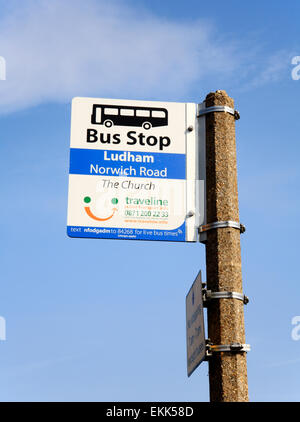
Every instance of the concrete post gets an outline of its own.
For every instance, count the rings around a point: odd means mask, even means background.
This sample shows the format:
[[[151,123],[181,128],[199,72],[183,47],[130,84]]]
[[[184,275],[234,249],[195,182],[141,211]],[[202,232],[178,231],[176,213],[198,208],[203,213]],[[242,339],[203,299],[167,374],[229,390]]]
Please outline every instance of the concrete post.
[[[235,117],[227,112],[214,112],[206,115],[206,171],[207,223],[232,220],[239,223],[235,133]],[[214,291],[233,291],[243,293],[242,282],[240,244],[240,231],[234,228],[220,228],[207,231],[206,251],[207,289]],[[219,352],[213,354],[209,361],[210,400],[214,402],[243,401],[248,401],[246,353]],[[208,336],[214,345],[225,345],[234,342],[245,343],[244,316],[243,301],[235,299],[210,300],[208,308]],[[234,102],[225,91],[217,91],[206,96],[206,107],[220,105],[234,108]]]

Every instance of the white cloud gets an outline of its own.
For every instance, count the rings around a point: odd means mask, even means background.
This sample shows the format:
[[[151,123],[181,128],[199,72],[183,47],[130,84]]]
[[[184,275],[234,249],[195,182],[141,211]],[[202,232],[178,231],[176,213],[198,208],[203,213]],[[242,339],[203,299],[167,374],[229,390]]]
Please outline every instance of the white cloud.
[[[67,101],[75,95],[110,96],[130,95],[143,96],[174,95],[174,91],[179,96],[187,92],[192,83],[211,72],[227,71],[232,69],[235,65],[230,47],[226,48],[218,41],[212,28],[208,23],[199,21],[195,22],[181,23],[163,20],[143,10],[136,11],[120,1],[68,0],[37,1],[23,0],[20,8],[20,2],[13,1],[12,6],[0,21],[0,53],[7,61],[7,80],[0,84],[0,112],[14,110],[46,101]]]
[[[261,61],[263,62],[257,68],[256,73],[251,82],[251,87],[258,87],[267,83],[272,82],[276,82],[280,80],[285,74],[288,79],[291,76],[289,71],[290,67],[290,52],[283,50],[265,56]]]
[[[206,21],[197,20],[186,22],[169,21],[153,15],[141,8],[137,9],[119,0],[23,0],[10,0],[10,6],[6,6],[0,21],[0,55],[6,59],[6,81],[0,81],[0,113],[12,111],[44,102],[59,101],[69,101],[74,96],[96,96],[122,98],[177,99],[189,93],[194,83],[198,83],[199,89],[205,78],[214,79],[214,84],[225,75],[236,83],[237,77],[248,66],[251,55],[248,48],[246,56],[240,43],[220,38],[214,27]],[[270,79],[267,69],[263,80]]]

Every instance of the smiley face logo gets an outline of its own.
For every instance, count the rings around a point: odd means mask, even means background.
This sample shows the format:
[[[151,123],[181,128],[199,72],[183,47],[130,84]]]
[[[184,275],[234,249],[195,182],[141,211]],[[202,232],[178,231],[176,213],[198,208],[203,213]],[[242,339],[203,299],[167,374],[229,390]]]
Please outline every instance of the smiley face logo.
[[[86,214],[91,218],[97,221],[106,221],[112,218],[117,211],[118,211],[116,207],[112,208],[112,213],[110,216],[102,218],[101,217],[97,217],[91,210],[89,205],[85,205],[84,209],[85,209]],[[86,204],[90,204],[92,200],[91,199],[91,198],[87,196],[85,197],[84,198],[84,203]],[[112,204],[115,205],[118,203],[118,199],[117,198],[113,198],[111,201]]]

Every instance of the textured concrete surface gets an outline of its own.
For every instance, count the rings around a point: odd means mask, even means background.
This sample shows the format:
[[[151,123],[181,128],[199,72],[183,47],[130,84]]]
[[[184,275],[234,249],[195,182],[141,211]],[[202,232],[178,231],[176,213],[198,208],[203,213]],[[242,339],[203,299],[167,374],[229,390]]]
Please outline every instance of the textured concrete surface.
[[[239,222],[235,133],[235,119],[231,114],[223,112],[216,112],[206,115],[206,155],[207,165],[206,169],[207,185],[207,223],[231,220]],[[233,291],[243,293],[242,282],[240,243],[240,231],[233,228],[222,228],[207,231],[206,251],[207,289],[214,291]],[[211,401],[225,402],[232,401],[248,401],[246,353],[237,353],[224,352],[220,353],[214,353],[209,362],[210,396]],[[241,300],[233,299],[220,299],[211,301],[208,307],[208,336],[213,344],[221,345],[236,342],[245,343],[244,320],[244,305]],[[224,105],[234,108],[234,101],[223,91],[217,91],[206,96],[206,107],[217,105]]]

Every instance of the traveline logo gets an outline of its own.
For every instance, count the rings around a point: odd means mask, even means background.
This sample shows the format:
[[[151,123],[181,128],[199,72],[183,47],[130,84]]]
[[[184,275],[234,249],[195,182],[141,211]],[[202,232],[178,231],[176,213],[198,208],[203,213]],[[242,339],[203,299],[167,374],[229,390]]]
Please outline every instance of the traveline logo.
[[[5,57],[0,56],[0,80],[6,80],[6,62],[4,58]]]

